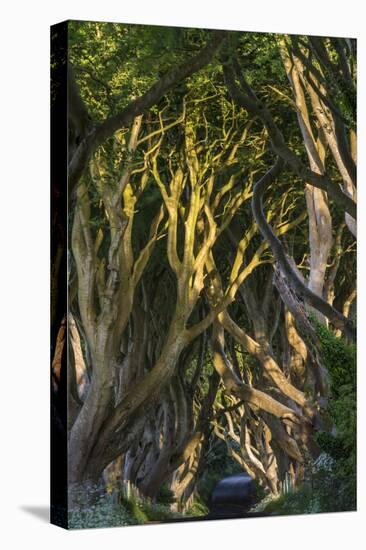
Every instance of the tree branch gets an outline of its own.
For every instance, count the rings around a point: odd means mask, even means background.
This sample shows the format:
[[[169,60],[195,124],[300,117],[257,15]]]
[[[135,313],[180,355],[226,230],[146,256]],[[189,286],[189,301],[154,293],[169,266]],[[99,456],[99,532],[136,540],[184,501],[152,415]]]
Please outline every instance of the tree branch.
[[[281,243],[266,220],[262,206],[262,198],[267,188],[281,172],[284,166],[284,161],[279,157],[274,165],[256,184],[254,188],[252,200],[252,206],[253,214],[264,239],[269,243],[273,254],[281,267],[281,269],[294,290],[301,296],[313,307],[324,314],[334,325],[337,328],[344,328],[350,338],[355,339],[355,332],[353,327],[349,320],[319,296],[313,293],[303,282],[292,266]]]
[[[106,119],[103,123],[95,127],[79,145],[69,165],[69,188],[71,193],[81,176],[93,152],[118,129],[129,125],[133,118],[143,113],[149,109],[162,98],[164,94],[168,91],[179,81],[186,78],[199,70],[209,63],[221,45],[227,34],[225,31],[213,31],[211,41],[196,55],[170,70],[163,76],[144,94],[133,101],[119,113]]]
[[[255,96],[248,84],[245,86],[251,90],[250,95],[245,95],[236,84],[233,69],[224,63],[223,70],[227,87],[232,98],[242,107],[260,118],[267,130],[271,140],[272,147],[276,154],[283,159],[300,178],[306,182],[325,191],[353,217],[356,219],[357,213],[355,202],[346,194],[342,190],[339,186],[331,181],[328,176],[315,173],[304,165],[300,159],[287,145],[282,134],[269,111]]]

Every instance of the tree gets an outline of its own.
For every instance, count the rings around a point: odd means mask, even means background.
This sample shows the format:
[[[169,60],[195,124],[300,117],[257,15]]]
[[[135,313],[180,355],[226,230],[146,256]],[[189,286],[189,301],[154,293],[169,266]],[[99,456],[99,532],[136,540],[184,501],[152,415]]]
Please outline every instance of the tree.
[[[71,23],[70,28],[69,84],[70,218],[69,228],[68,399],[69,490],[71,506],[88,505],[97,492],[132,487],[134,492],[157,501],[168,486],[178,510],[184,511],[196,496],[212,447],[224,444],[230,457],[270,493],[279,495],[288,479],[301,485],[308,462],[320,452],[314,436],[324,426],[330,390],[321,344],[314,326],[314,316],[338,334],[353,338],[354,262],[355,189],[354,54],[351,43],[340,40],[179,29],[166,30],[115,24]],[[65,336],[63,323],[54,362],[55,388],[60,383]]]

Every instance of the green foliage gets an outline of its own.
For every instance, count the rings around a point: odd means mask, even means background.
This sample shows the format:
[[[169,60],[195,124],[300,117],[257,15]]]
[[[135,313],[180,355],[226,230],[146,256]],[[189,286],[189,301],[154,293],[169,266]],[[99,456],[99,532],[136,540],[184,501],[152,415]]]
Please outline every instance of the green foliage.
[[[122,109],[139,95],[143,94],[153,83],[167,71],[185,59],[195,54],[207,42],[207,31],[200,29],[187,29],[142,25],[80,21],[70,21],[68,25],[70,61],[74,66],[82,97],[86,102],[93,119],[99,120]]]
[[[338,460],[342,458],[344,451],[342,443],[339,438],[336,437],[330,433],[325,431],[321,431],[317,435],[316,439],[321,449],[322,449],[333,458],[336,460]]]
[[[265,490],[265,488],[257,483],[256,483],[253,500],[258,503],[264,499],[265,499],[268,493],[269,492]]]
[[[174,493],[172,492],[167,483],[164,483],[160,489],[157,496],[156,500],[158,504],[167,505],[173,504],[175,501]]]
[[[349,344],[342,338],[337,337],[323,325],[312,319],[321,343],[322,357],[330,375],[331,383],[331,394],[327,411],[335,427],[334,434],[323,430],[317,434],[316,440],[328,460],[318,461],[318,465],[312,465],[309,469],[308,478],[302,486],[293,493],[286,494],[270,501],[264,508],[265,513],[286,514],[303,514],[321,512],[349,511],[356,509],[356,350],[355,345]]]
[[[155,503],[149,501],[142,498],[131,497],[127,500],[126,498],[122,499],[122,506],[126,508],[134,519],[134,523],[140,524],[144,524],[151,521],[163,521],[175,518],[180,517],[180,514],[172,512],[167,504]]]
[[[112,495],[105,494],[98,499],[95,504],[90,506],[76,509],[69,511],[69,516],[68,521],[70,529],[76,529],[108,527],[112,527],[128,525],[132,525],[136,523],[135,517],[127,506],[123,505],[117,505]]]
[[[346,393],[356,389],[356,346],[351,344],[347,344],[345,340],[336,336],[322,324],[316,322],[316,330],[321,343],[322,355],[326,367],[331,376],[332,392],[333,397],[337,398]]]
[[[357,421],[356,380],[357,371],[356,356],[356,348],[354,344],[347,344],[344,339],[335,337],[327,328],[321,325],[317,325],[317,332],[321,342],[323,357],[331,378],[331,398],[329,403],[328,410],[336,429],[336,433],[332,434],[321,432],[318,436],[318,442],[322,449],[326,452],[335,460],[334,475],[343,481],[342,492],[338,499],[349,503],[349,509],[356,509],[356,443]]]
[[[163,521],[174,518],[181,516],[171,511],[167,502],[163,503],[161,502],[153,503],[147,500],[136,498],[132,496],[128,499],[124,497],[117,503],[115,495],[105,494],[98,498],[94,504],[74,509],[69,512],[69,529],[76,529],[110,527],[115,527],[129,525],[144,524],[151,521]]]
[[[142,502],[134,497],[130,497],[129,499],[123,499],[122,504],[127,508],[137,524],[143,524],[147,522],[148,518],[142,506]]]
[[[277,515],[305,514],[316,513],[325,510],[321,510],[319,504],[319,500],[312,489],[311,485],[307,483],[303,485],[300,489],[292,493],[282,494],[277,498],[270,500],[263,510],[265,513]]]
[[[209,509],[206,503],[198,496],[196,496],[193,500],[191,506],[186,510],[185,515],[193,517],[201,516],[205,516],[209,513]]]
[[[321,466],[313,473],[309,479],[293,492],[285,494],[271,500],[264,506],[263,511],[268,514],[283,515],[299,514],[326,513],[355,510],[355,504],[352,484],[346,479],[342,478],[338,471],[336,462],[331,466]]]

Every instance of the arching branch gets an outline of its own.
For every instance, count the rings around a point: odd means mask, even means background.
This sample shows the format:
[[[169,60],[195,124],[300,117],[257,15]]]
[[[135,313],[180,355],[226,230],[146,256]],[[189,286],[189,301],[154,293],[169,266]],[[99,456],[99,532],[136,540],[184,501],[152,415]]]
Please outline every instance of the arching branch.
[[[69,187],[71,191],[74,188],[81,176],[93,152],[107,139],[112,136],[115,131],[130,124],[134,117],[145,112],[161,99],[165,93],[169,90],[179,81],[186,78],[196,72],[209,63],[219,48],[227,34],[225,31],[213,31],[211,41],[196,55],[173,68],[164,75],[144,94],[133,101],[119,113],[108,118],[98,126],[94,127],[79,145],[72,158],[69,167]]]
[[[253,214],[264,239],[269,243],[272,251],[280,267],[282,272],[292,287],[298,295],[302,296],[307,303],[321,312],[331,321],[336,328],[344,329],[350,338],[355,339],[355,332],[353,326],[348,319],[319,296],[315,294],[307,287],[293,268],[285,251],[280,241],[274,233],[271,227],[267,222],[263,210],[262,201],[264,193],[275,179],[282,171],[284,166],[284,162],[282,158],[278,157],[276,162],[273,167],[261,177],[254,187],[252,201],[252,206]]]
[[[282,134],[268,109],[258,100],[248,84],[246,82],[246,88],[247,94],[243,93],[235,81],[235,75],[233,69],[228,65],[224,63],[223,70],[227,87],[232,98],[242,107],[254,115],[259,117],[262,121],[267,130],[271,140],[272,147],[276,154],[291,167],[291,168],[301,179],[310,184],[327,192],[329,196],[344,208],[350,215],[356,219],[357,215],[356,206],[355,202],[336,184],[326,175],[318,174],[306,167],[299,158],[287,145]]]

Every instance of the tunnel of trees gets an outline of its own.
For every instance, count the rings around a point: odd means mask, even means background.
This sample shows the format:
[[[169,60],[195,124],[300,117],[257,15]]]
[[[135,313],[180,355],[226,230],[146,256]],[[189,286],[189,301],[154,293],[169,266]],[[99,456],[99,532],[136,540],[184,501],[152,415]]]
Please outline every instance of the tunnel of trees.
[[[63,370],[67,368],[68,416],[58,421],[68,440],[68,479],[72,526],[133,523],[186,515],[206,515],[214,483],[230,474],[248,473],[256,482],[258,496],[280,513],[350,510],[356,507],[356,381],[355,352],[356,296],[356,43],[352,39],[201,30],[72,21],[68,25],[68,63],[69,216],[67,234],[53,222],[60,239],[52,270],[52,288],[56,295],[61,259],[67,253],[68,311],[59,315],[56,302],[52,313],[58,335],[52,361],[53,393],[61,392]]]

